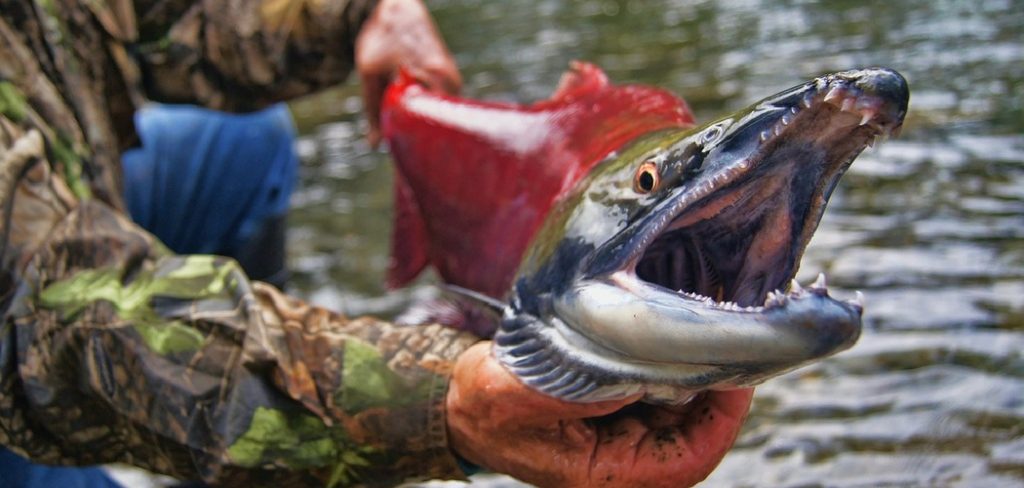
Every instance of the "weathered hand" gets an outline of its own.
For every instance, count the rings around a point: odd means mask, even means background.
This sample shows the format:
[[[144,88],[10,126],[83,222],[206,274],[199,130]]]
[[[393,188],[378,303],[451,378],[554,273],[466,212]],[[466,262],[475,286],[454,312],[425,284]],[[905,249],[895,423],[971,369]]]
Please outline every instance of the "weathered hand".
[[[707,393],[679,410],[636,403],[637,398],[586,404],[564,402],[530,390],[502,367],[490,352],[491,342],[475,344],[458,358],[447,398],[448,426],[451,444],[457,453],[472,462],[540,486],[690,486],[705,478],[715,467],[733,443],[749,407],[753,390]]]
[[[461,89],[462,80],[455,62],[439,33],[429,13],[421,0],[381,0],[370,17],[365,23],[356,39],[356,65],[362,85],[365,112],[370,126],[367,137],[372,146],[376,146],[380,139],[380,119],[379,115],[381,100],[387,84],[400,66],[429,89],[455,94]]]

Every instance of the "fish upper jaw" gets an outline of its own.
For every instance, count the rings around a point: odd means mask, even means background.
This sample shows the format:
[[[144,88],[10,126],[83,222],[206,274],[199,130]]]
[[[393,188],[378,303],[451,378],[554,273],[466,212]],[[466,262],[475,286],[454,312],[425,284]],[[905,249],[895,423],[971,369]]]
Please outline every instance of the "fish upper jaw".
[[[827,75],[764,100],[749,109],[704,127],[724,134],[715,143],[690,156],[690,175],[665,192],[660,201],[590,253],[581,267],[579,279],[601,279],[626,271],[653,285],[718,302],[732,302],[744,307],[764,304],[771,293],[786,289],[838,181],[857,155],[879,137],[887,137],[901,128],[909,94],[905,80],[892,70],[876,68]],[[693,145],[692,136],[677,143]]]
[[[695,130],[695,134],[677,141],[676,146],[692,146],[710,131],[720,135],[711,143],[700,142],[700,150],[688,156],[688,175],[661,197],[659,203],[593,252],[581,271],[588,277],[608,275],[623,269],[642,267],[644,254],[669,232],[685,229],[717,233],[716,237],[759,230],[749,228],[754,220],[789,211],[784,220],[768,223],[790,227],[792,249],[783,275],[760,290],[759,296],[737,301],[746,304],[756,304],[770,291],[784,287],[793,276],[798,259],[813,233],[838,180],[861,151],[875,142],[899,133],[906,112],[909,93],[905,80],[895,71],[882,68],[870,68],[826,75],[765,99],[746,109]],[[675,147],[665,152],[684,152]],[[791,202],[779,201],[780,197],[788,198]],[[713,293],[701,293],[716,298]]]

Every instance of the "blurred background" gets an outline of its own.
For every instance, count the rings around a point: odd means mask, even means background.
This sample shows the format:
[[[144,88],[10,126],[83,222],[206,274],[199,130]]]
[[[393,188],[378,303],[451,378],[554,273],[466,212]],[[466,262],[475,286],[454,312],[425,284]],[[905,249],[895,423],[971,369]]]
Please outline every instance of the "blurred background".
[[[864,152],[841,183],[804,259],[799,279],[805,283],[825,270],[836,296],[851,297],[857,288],[868,298],[864,335],[853,349],[759,387],[752,412],[737,446],[703,485],[707,487],[786,486],[1024,486],[1024,107],[1024,1],[672,1],[567,1],[433,0],[428,3],[461,67],[468,97],[527,102],[547,97],[572,59],[597,62],[615,82],[638,82],[662,87],[683,95],[703,122],[826,72],[881,64],[903,72],[911,87],[910,111],[901,137]],[[386,152],[371,151],[363,139],[358,86],[352,84],[291,104],[301,135],[299,148],[303,163],[290,217],[289,258],[294,274],[290,291],[348,314],[394,315],[412,300],[432,294],[429,276],[410,289],[388,293],[382,285],[388,258],[392,172]],[[491,475],[475,480],[481,486],[518,486],[513,480]]]

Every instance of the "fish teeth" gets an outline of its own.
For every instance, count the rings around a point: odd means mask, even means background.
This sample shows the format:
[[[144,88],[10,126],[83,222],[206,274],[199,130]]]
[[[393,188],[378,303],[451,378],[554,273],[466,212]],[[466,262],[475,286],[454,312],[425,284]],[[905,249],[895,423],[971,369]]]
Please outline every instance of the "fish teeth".
[[[863,126],[870,122],[873,118],[875,114],[875,113],[870,111],[866,111],[863,115],[861,121],[860,120],[859,126]]]
[[[795,278],[790,281],[790,294],[795,295],[804,294],[804,289]]]
[[[719,302],[710,297],[693,292],[688,292],[680,289],[676,292],[682,296],[701,302],[709,306],[720,310],[740,312],[759,312],[763,311],[765,307],[759,306],[744,306],[732,301],[727,301]],[[778,303],[785,303],[783,299]]]
[[[695,300],[710,304],[715,304],[714,300],[709,297],[697,293],[691,292],[686,292],[681,290],[677,292],[684,296]]]
[[[810,290],[817,293],[821,295],[827,295],[827,281],[824,273],[819,273],[814,283],[810,284]]]
[[[843,94],[845,90],[837,86],[832,88],[829,92],[824,98],[824,102],[830,102],[839,99]]]
[[[805,94],[802,100],[803,105],[806,109],[811,107],[813,102],[813,98],[814,98],[812,93],[808,93],[806,94]]]
[[[856,101],[852,98],[847,98],[843,100],[841,107],[841,111],[846,112],[853,112],[855,108]]]
[[[864,294],[859,290],[855,292],[855,298],[851,300],[848,300],[845,302],[855,308],[858,313],[863,313],[865,302]]]
[[[880,147],[888,141],[889,137],[888,132],[883,131],[868,140],[868,145],[871,147]]]
[[[788,299],[784,292],[778,290],[774,290],[768,292],[766,299],[764,303],[764,307],[768,308],[782,306],[786,303]]]

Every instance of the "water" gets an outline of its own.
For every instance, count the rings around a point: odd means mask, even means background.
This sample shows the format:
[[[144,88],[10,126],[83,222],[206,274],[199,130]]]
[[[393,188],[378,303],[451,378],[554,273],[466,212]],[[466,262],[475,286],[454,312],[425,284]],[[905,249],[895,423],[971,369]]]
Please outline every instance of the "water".
[[[750,417],[736,447],[703,486],[1024,486],[1024,22],[1024,1],[904,1],[900,2],[776,1],[687,2],[681,1],[502,2],[495,0],[430,1],[430,5],[462,68],[468,96],[526,102],[547,96],[571,59],[585,59],[601,65],[615,81],[654,84],[683,95],[703,121],[825,72],[875,65],[891,66],[906,75],[913,93],[902,137],[865,152],[842,182],[805,257],[799,278],[806,283],[819,271],[827,272],[835,295],[848,298],[858,288],[868,297],[864,335],[853,349],[760,386]],[[387,294],[382,286],[390,225],[390,169],[386,155],[371,151],[360,138],[358,88],[349,85],[293,105],[303,134],[301,149],[306,163],[292,218],[291,261],[296,272],[294,292],[350,314],[394,314],[411,300],[430,294],[429,278],[409,290]],[[482,486],[513,486],[514,481],[492,476],[476,481]]]

